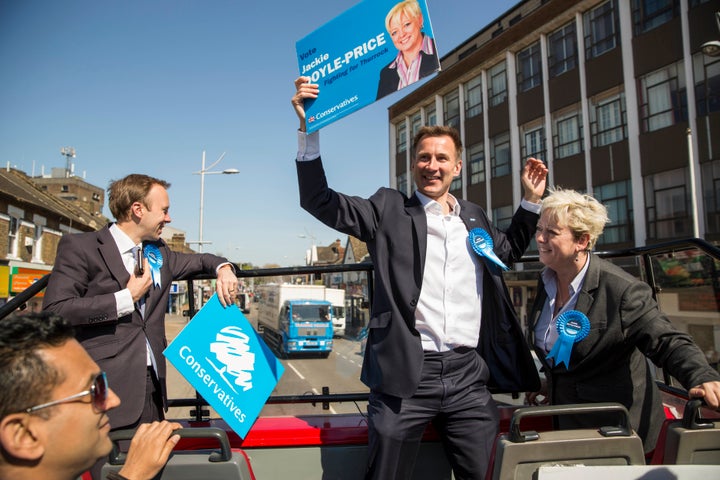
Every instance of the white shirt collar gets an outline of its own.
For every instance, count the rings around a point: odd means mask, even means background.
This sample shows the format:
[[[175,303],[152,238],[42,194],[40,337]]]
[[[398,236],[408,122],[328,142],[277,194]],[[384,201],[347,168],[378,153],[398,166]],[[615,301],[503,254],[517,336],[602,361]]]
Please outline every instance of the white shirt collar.
[[[442,205],[435,200],[425,195],[418,191],[415,192],[415,193],[426,212],[430,212],[435,214],[442,215]],[[459,203],[455,197],[452,194],[448,193],[448,203],[452,205],[449,215],[458,216],[460,215],[461,208]]]
[[[118,227],[116,223],[113,223],[109,228],[110,233],[112,236],[118,248],[121,253],[126,253],[131,251],[136,245],[129,236]]]

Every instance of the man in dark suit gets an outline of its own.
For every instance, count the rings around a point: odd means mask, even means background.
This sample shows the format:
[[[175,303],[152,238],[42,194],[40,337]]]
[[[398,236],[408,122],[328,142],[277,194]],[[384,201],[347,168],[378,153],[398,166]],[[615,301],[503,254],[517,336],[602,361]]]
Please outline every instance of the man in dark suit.
[[[300,121],[297,164],[301,206],[327,225],[366,242],[374,265],[375,287],[361,378],[371,389],[368,409],[370,434],[366,478],[392,479],[411,478],[419,443],[428,422],[432,421],[442,438],[456,479],[483,479],[497,429],[498,413],[488,387],[504,391],[528,391],[540,383],[499,267],[490,252],[476,255],[467,236],[472,229],[483,229],[494,243],[493,251],[502,261],[510,262],[520,258],[533,236],[548,171],[541,161],[529,159],[521,175],[526,196],[506,232],[495,229],[482,208],[448,194],[452,179],[460,173],[462,145],[457,130],[447,127],[423,127],[414,139],[415,156],[411,168],[418,191],[409,198],[395,189],[380,188],[369,200],[342,194],[329,189],[319,155],[319,134],[305,135],[304,100],[318,97],[318,85],[308,83],[308,76],[295,80],[296,94],[291,100]]]
[[[167,402],[165,392],[166,365],[162,353],[166,346],[164,319],[171,281],[202,273],[217,275],[216,290],[222,305],[233,302],[237,286],[237,279],[233,265],[223,258],[208,254],[185,254],[171,251],[160,237],[164,225],[170,222],[168,193],[169,183],[146,175],[132,174],[110,184],[108,191],[109,207],[117,222],[99,231],[63,236],[59,244],[55,263],[44,299],[43,308],[58,313],[75,326],[77,338],[107,376],[116,392],[124,400],[119,407],[108,413],[114,428],[133,428],[139,424],[162,419]],[[143,268],[138,270],[135,256],[138,249],[144,249]]]

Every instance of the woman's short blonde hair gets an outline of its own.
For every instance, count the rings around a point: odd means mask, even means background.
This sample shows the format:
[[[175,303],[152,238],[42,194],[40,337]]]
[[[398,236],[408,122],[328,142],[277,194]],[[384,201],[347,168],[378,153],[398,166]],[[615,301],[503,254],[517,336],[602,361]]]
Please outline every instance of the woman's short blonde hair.
[[[385,23],[387,31],[390,31],[390,24],[393,19],[404,13],[404,14],[413,19],[422,19],[422,11],[417,0],[406,0],[396,4],[387,14]]]
[[[564,226],[571,230],[577,240],[584,234],[588,234],[589,240],[587,250],[591,250],[602,233],[606,224],[610,221],[607,212],[607,208],[591,195],[580,193],[574,190],[550,187],[548,196],[543,199],[541,213],[548,212],[548,216],[559,225]]]

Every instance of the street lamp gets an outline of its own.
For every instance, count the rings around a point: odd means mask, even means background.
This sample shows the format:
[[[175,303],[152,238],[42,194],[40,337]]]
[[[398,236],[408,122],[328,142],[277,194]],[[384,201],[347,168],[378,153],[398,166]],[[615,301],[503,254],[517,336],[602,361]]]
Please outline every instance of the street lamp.
[[[714,57],[720,56],[720,41],[716,40],[712,40],[705,43],[701,46],[701,50],[704,54],[709,56]],[[720,32],[720,11],[716,13],[716,23],[718,28],[718,32]]]
[[[309,238],[312,240],[311,247],[306,253],[306,265],[312,266],[318,260],[317,256],[316,237],[313,235],[306,232],[306,234],[298,234],[298,238]]]
[[[311,266],[315,264],[318,259],[317,255],[316,238],[315,236],[307,232],[307,229],[305,234],[297,234],[298,238],[310,238],[312,241],[310,249],[306,251],[306,265]],[[315,280],[314,273],[310,273],[310,285],[314,284]]]
[[[203,241],[203,223],[204,201],[204,179],[205,175],[220,174],[238,174],[239,170],[233,168],[220,171],[212,171],[210,170],[221,161],[225,155],[224,151],[217,160],[213,164],[206,168],[205,164],[206,156],[204,150],[202,153],[202,161],[201,170],[197,172],[193,172],[193,174],[200,175],[201,181],[199,216],[199,239],[195,242],[187,242],[190,243],[197,243],[199,252],[203,252],[203,244],[213,242],[207,241]]]

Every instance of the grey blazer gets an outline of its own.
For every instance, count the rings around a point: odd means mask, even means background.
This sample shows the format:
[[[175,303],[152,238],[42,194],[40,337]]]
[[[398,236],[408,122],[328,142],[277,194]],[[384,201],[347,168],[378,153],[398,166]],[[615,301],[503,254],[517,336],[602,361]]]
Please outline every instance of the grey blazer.
[[[375,283],[372,311],[368,326],[368,338],[360,379],[373,390],[403,398],[414,396],[419,384],[424,357],[419,334],[415,328],[415,311],[422,285],[427,239],[426,215],[416,195],[408,198],[397,190],[382,188],[368,199],[340,194],[328,188],[322,164],[319,160],[297,162],[301,207],[330,227],[366,242],[373,262]],[[501,273],[492,263],[486,263],[484,282],[482,324],[477,350],[490,367],[489,387],[493,390],[511,392],[532,391],[539,387],[539,379]],[[481,207],[461,200],[461,218],[469,228],[482,227],[493,236],[495,253],[507,264],[521,257],[532,237],[539,215],[518,208],[506,233],[493,227]]]
[[[167,309],[171,281],[202,273],[215,274],[216,268],[227,260],[210,254],[184,254],[171,251],[162,239],[156,243],[163,257],[160,288],[151,287],[146,297],[144,319],[137,307],[133,313],[118,318],[114,293],[126,287],[129,276],[110,230],[106,227],[99,231],[79,234],[64,235],[59,243],[55,264],[45,293],[43,308],[58,313],[74,325],[77,339],[107,375],[110,386],[121,399],[122,405],[108,412],[113,428],[131,425],[139,419],[144,404],[147,368],[146,363],[146,335],[152,348],[163,393],[163,404],[167,406],[165,387],[166,363],[162,353],[167,344],[165,335],[164,316]]]
[[[590,321],[590,331],[587,337],[573,346],[569,369],[564,365],[550,366],[541,350],[535,349],[543,364],[548,383],[548,393],[552,404],[600,402],[618,402],[628,407],[633,427],[643,439],[646,452],[653,449],[664,418],[664,414],[659,391],[646,357],[677,379],[687,388],[709,381],[720,379],[720,374],[709,366],[702,351],[694,343],[690,335],[676,330],[666,316],[660,311],[649,286],[613,264],[592,254],[587,272],[575,309],[587,315]],[[534,346],[534,329],[547,297],[542,279],[538,286],[538,294],[530,315],[528,334],[530,345]],[[577,417],[561,416],[558,422],[567,427],[589,426],[589,422]]]

